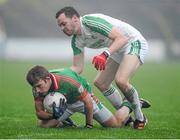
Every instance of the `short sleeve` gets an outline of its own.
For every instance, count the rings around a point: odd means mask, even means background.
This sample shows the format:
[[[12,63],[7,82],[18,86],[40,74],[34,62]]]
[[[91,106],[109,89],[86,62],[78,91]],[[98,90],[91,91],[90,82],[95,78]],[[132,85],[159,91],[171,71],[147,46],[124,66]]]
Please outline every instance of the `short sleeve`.
[[[90,16],[84,16],[82,19],[82,21],[83,25],[84,25],[89,28],[93,31],[97,32],[107,37],[108,37],[109,34],[112,29],[113,25],[106,20],[100,17]]]
[[[73,50],[73,54],[76,55],[80,54],[82,51],[77,47],[76,36],[75,34],[72,38],[71,42],[71,46]]]

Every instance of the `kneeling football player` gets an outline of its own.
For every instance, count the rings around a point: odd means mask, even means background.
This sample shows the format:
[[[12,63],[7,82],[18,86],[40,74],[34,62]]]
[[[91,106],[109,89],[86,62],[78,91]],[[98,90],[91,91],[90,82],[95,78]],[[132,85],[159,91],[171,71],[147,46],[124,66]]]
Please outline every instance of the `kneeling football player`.
[[[39,119],[43,120],[40,124],[44,127],[46,127],[46,120],[48,120],[48,127],[52,127],[60,125],[60,123],[67,119],[76,112],[80,112],[85,114],[85,127],[89,128],[93,128],[93,119],[100,123],[103,127],[122,127],[127,121],[129,117],[129,114],[133,108],[130,103],[126,101],[122,103],[121,109],[118,109],[114,115],[99,101],[97,97],[95,97],[87,81],[78,74],[68,68],[62,69],[57,69],[48,71],[47,69],[41,66],[34,66],[28,73],[26,78],[28,82],[33,88],[34,93],[41,95],[37,98],[35,94],[35,102],[36,112]],[[43,100],[41,96],[47,95],[50,92],[60,92],[66,97],[67,101],[67,107],[65,111],[59,115],[58,115],[62,110],[65,104],[61,104],[58,108],[54,108],[54,113],[52,114],[43,111]],[[144,128],[144,126],[141,127]]]

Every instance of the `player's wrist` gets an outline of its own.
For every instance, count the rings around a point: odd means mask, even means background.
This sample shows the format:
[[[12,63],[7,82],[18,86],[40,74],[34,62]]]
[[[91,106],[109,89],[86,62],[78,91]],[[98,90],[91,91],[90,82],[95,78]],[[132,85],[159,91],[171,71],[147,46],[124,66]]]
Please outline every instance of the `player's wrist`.
[[[110,54],[109,50],[105,50],[102,54],[107,58],[111,55]]]

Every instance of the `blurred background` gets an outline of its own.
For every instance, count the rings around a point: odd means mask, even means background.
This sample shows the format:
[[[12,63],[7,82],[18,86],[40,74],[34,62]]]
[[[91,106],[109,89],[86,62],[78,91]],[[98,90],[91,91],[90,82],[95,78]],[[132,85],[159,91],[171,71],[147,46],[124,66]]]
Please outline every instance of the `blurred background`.
[[[57,11],[65,6],[74,6],[80,13],[82,15],[90,13],[103,13],[127,22],[137,28],[144,36],[148,41],[151,48],[146,60],[149,62],[153,62],[158,63],[166,61],[179,61],[180,59],[180,0],[110,0],[40,0],[0,0],[0,56],[1,60],[8,60],[27,61],[31,60],[56,61],[60,61],[71,60],[72,56],[72,51],[70,45],[70,38],[65,36],[59,29],[56,22],[55,15]],[[93,51],[93,50],[87,53],[87,60],[91,58],[94,53],[99,53],[99,51]]]

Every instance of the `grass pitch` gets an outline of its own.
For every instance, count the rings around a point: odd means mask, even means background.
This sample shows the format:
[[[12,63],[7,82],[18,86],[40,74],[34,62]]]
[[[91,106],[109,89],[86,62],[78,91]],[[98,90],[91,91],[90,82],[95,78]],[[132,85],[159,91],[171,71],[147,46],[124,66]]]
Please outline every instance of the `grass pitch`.
[[[147,138],[152,139],[153,138],[163,139],[167,138],[174,139],[180,139],[180,68],[180,64],[176,63],[160,64],[146,64],[140,69],[132,80],[133,85],[137,88],[140,93],[140,96],[144,98],[149,100],[152,104],[152,108],[143,111],[148,118],[149,122],[146,128],[142,131],[131,129],[133,128],[128,127],[120,129],[121,128],[102,128],[99,124],[95,122],[93,130],[88,130],[83,128],[84,124],[84,116],[80,114],[76,114],[71,118],[81,127],[77,128],[51,129],[46,129],[38,128],[36,125],[37,120],[35,114],[33,100],[30,87],[25,80],[25,76],[28,70],[33,66],[37,64],[41,64],[49,68],[53,68],[66,67],[70,66],[70,63],[40,63],[34,62],[30,63],[20,62],[2,62],[1,60],[0,65],[0,134],[0,138],[17,139],[21,138],[24,139],[28,139],[39,138],[44,139],[48,138],[55,139],[77,139],[81,138],[86,139],[127,139],[132,138],[137,139],[141,138],[145,139]],[[96,72],[92,65],[87,64],[85,69],[82,75],[87,79],[92,86],[94,92],[100,99],[111,111],[115,112],[115,111],[105,98],[101,94],[93,85],[93,81],[95,77]]]

